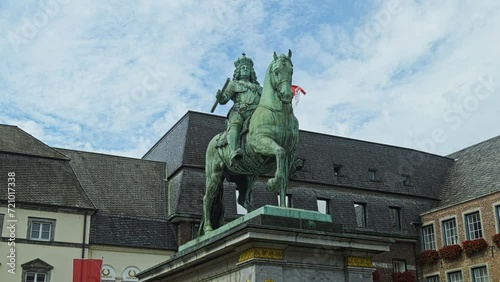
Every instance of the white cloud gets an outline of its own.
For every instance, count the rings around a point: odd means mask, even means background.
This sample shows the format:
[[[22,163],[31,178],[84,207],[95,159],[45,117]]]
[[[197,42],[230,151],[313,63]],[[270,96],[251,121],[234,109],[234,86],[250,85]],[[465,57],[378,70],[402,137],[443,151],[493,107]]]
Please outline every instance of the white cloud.
[[[22,123],[43,141],[53,146],[113,153],[140,157],[188,110],[208,112],[214,100],[215,92],[233,72],[233,62],[243,51],[253,58],[260,83],[264,82],[264,72],[272,57],[272,51],[283,53],[292,48],[295,69],[294,82],[308,91],[295,110],[303,129],[432,151],[445,154],[499,134],[494,125],[500,100],[497,90],[462,116],[454,108],[463,105],[471,92],[458,94],[461,85],[477,83],[479,77],[491,75],[494,81],[500,81],[499,39],[500,21],[497,16],[500,6],[496,1],[467,2],[463,1],[400,1],[399,12],[382,19],[395,0],[387,0],[365,14],[357,5],[334,1],[318,6],[298,1],[216,1],[212,2],[188,1],[163,1],[119,2],[69,1],[40,28],[35,36],[15,52],[6,36],[0,39],[0,47],[5,51],[5,63],[0,66],[1,122]],[[23,17],[30,19],[40,10],[34,1],[30,4],[9,3],[0,13],[1,30],[15,31],[23,22]],[[421,146],[438,129],[442,129],[446,136],[444,141],[434,142],[434,148]],[[360,32],[369,31],[367,44],[359,49]],[[229,107],[218,106],[216,113],[224,116]],[[334,17],[325,17],[330,12]]]

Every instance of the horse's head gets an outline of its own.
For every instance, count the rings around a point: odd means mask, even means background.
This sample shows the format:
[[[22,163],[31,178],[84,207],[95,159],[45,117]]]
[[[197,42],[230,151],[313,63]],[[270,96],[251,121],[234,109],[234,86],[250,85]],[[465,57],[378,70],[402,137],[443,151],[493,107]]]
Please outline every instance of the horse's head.
[[[291,89],[292,82],[293,66],[291,59],[292,53],[290,49],[287,56],[283,54],[279,56],[274,51],[274,59],[270,67],[271,84],[273,88],[278,95],[279,98],[282,103],[287,104],[291,103],[293,96]]]

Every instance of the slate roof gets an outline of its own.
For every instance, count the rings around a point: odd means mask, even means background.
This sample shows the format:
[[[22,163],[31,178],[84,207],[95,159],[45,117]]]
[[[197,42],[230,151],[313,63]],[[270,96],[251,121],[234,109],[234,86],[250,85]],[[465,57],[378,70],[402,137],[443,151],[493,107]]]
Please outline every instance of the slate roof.
[[[164,249],[176,249],[174,234],[167,221],[166,216],[167,203],[166,199],[165,174],[165,163],[103,154],[63,149],[56,149],[71,159],[71,164],[82,186],[99,211],[92,219],[91,230],[91,243],[96,243],[126,246],[140,246]]]
[[[15,172],[16,203],[20,204],[25,203],[67,207],[78,209],[95,209],[95,207],[85,193],[80,185],[76,176],[69,163],[69,159],[17,127],[5,125],[0,125],[0,173],[7,184],[6,176],[8,172]],[[7,189],[7,185],[0,185],[0,200],[6,201],[8,196]]]
[[[376,191],[418,196],[433,199],[439,199],[440,191],[450,167],[453,163],[452,159],[410,149],[352,139],[304,131],[300,131],[296,157],[306,159],[304,170],[292,176],[293,180]],[[182,166],[197,168],[204,168],[206,147],[213,136],[219,132],[225,130],[225,117],[189,111],[170,131],[168,131],[149,152],[144,155],[143,159],[166,161],[169,167],[167,177],[171,177]],[[368,169],[376,169],[380,181],[369,181],[368,176]],[[404,174],[411,176],[411,185],[404,185],[402,179]],[[334,165],[342,165],[340,176],[334,176]]]
[[[169,224],[164,220],[155,220],[147,218],[129,217],[125,217],[100,213],[98,213],[92,217],[92,221],[90,235],[90,242],[95,244],[114,245],[133,247],[138,247],[156,249],[176,250],[177,246],[173,231]]]
[[[441,198],[441,191],[454,160],[449,158],[405,148],[305,131],[300,131],[297,156],[306,160],[304,169],[291,177],[288,192],[292,197],[293,207],[316,210],[318,198],[330,200],[330,207],[333,220],[343,224],[345,229],[352,232],[371,233],[388,233],[394,236],[413,237],[417,236],[415,228],[410,223],[419,221],[419,214],[436,206]],[[197,218],[201,216],[202,199],[205,187],[205,179],[204,168],[206,147],[213,136],[225,129],[225,117],[189,111],[170,131],[142,158],[168,162],[168,175],[171,200],[170,205],[171,211],[170,218],[177,216]],[[253,204],[257,207],[267,204],[277,204],[277,195],[265,190],[266,177],[262,177],[255,185],[252,198]],[[224,187],[224,201],[226,208],[226,216],[229,220],[236,217],[234,184],[225,182]],[[367,203],[368,227],[360,229],[356,225],[353,203]],[[389,207],[398,207],[401,211],[403,230],[395,232],[389,222]],[[368,176],[368,169],[377,169],[378,181],[369,181]],[[410,175],[410,185],[403,184],[403,175]],[[341,165],[340,175],[336,176],[334,172],[334,165]]]
[[[15,126],[0,124],[0,152],[4,152],[21,154],[25,155],[34,156],[57,159],[68,160],[66,157],[37,139],[32,136],[26,132]]]
[[[500,192],[500,135],[449,155],[447,156],[456,160],[442,192],[440,207],[449,206],[490,194]]]

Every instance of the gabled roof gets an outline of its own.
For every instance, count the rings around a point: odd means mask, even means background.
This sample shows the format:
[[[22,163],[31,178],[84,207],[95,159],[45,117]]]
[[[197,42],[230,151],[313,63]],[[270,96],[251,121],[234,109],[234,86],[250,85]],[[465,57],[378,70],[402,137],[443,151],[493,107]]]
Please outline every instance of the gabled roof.
[[[15,126],[0,125],[0,173],[6,176],[8,172],[14,172],[16,189],[23,192],[16,193],[16,202],[23,203],[79,208],[94,209],[94,206],[81,187],[70,165],[67,157],[48,146],[27,133]],[[7,185],[0,185],[0,200],[7,200]]]
[[[167,221],[166,211],[167,207],[165,163],[111,155],[64,149],[56,149],[60,152],[71,158],[71,164],[83,188],[99,210],[92,218],[90,239],[91,243],[124,246],[140,247],[160,249],[176,249],[176,243],[173,231]]]
[[[8,172],[15,172],[16,203],[25,203],[66,207],[91,209],[95,209],[95,207],[82,189],[75,174],[67,160],[45,158],[5,153],[0,152],[0,174],[6,176]],[[7,185],[0,185],[0,199],[6,201],[8,196],[7,189]]]
[[[32,260],[21,265],[24,271],[41,272],[47,272],[53,269],[54,267],[39,258]]]
[[[57,159],[68,160],[65,156],[53,149],[19,128],[17,126],[13,126],[0,124],[0,152],[4,152],[34,156],[50,158]]]
[[[449,206],[490,194],[500,192],[500,135],[449,155],[448,157],[455,159],[454,164],[443,190],[440,207]]]
[[[72,159],[70,163],[85,191],[98,209],[102,212],[116,215],[127,216],[145,216],[156,219],[166,219],[165,164],[165,163],[111,155],[57,148],[57,150]]]

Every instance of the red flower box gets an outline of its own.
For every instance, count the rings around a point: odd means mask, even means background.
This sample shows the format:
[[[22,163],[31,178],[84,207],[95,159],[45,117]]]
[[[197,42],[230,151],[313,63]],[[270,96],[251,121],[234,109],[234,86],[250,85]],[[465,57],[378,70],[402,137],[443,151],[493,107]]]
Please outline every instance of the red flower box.
[[[419,253],[417,258],[418,262],[422,265],[431,265],[436,264],[439,260],[439,252],[435,250],[427,250]]]
[[[443,247],[440,250],[439,248],[439,253],[440,257],[444,259],[451,260],[458,258],[461,254],[463,250],[461,246],[457,244],[453,244],[455,245],[451,245]]]
[[[411,272],[407,271],[405,272],[398,272],[392,273],[392,281],[395,282],[416,282],[414,274]]]
[[[480,239],[471,240],[467,240],[463,242],[462,241],[463,249],[464,251],[467,256],[470,256],[476,253],[486,250],[488,246],[487,242],[482,238],[478,238]]]
[[[500,233],[498,233],[494,235],[493,234],[492,239],[493,243],[495,244],[497,248],[500,248]]]

